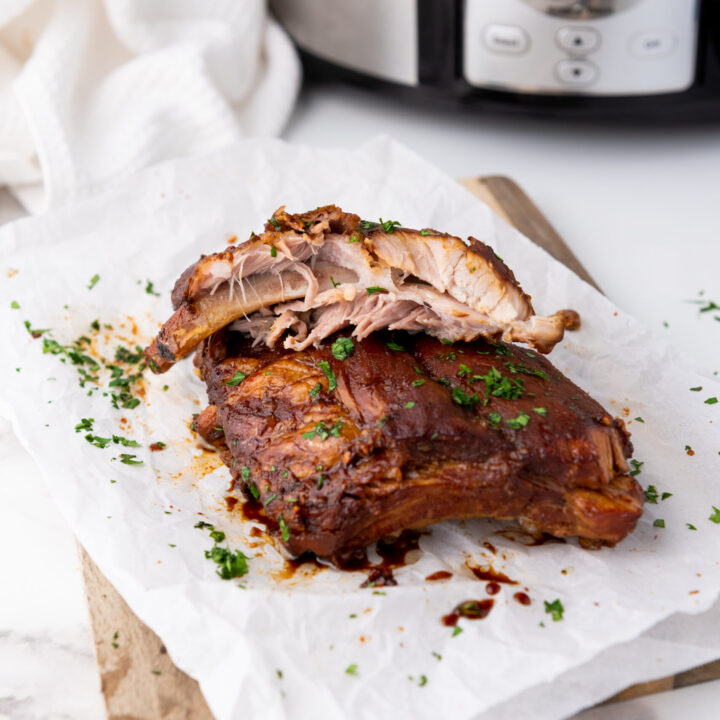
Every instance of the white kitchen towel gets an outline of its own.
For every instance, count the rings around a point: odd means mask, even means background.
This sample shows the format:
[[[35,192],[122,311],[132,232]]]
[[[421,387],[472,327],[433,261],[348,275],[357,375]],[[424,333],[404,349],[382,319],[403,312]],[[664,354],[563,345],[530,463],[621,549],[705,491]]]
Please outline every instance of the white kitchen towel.
[[[291,41],[267,13],[266,0],[0,0],[0,186],[7,185],[29,211],[36,213],[74,201],[158,161],[210,151],[228,145],[244,135],[278,135],[292,110],[300,83],[300,65]]]

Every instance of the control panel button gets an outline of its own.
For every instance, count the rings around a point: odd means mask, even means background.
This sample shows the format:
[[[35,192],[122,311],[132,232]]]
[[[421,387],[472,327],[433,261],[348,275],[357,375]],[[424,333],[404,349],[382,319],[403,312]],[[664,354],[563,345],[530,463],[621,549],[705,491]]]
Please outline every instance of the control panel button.
[[[559,30],[557,34],[557,42],[560,47],[572,53],[583,54],[592,52],[598,48],[600,44],[600,35],[596,29],[581,27],[576,28],[564,27]]]
[[[633,55],[640,58],[653,58],[665,56],[673,52],[677,44],[677,36],[672,30],[660,30],[646,31],[638,33],[631,38],[630,48]]]
[[[530,43],[530,39],[527,33],[520,27],[509,25],[492,24],[485,27],[483,35],[484,43],[489,50],[500,53],[519,55],[524,53],[529,49]]]
[[[599,75],[597,67],[593,63],[583,60],[563,60],[558,63],[556,67],[556,74],[559,80],[566,85],[579,86],[589,85],[596,81]]]

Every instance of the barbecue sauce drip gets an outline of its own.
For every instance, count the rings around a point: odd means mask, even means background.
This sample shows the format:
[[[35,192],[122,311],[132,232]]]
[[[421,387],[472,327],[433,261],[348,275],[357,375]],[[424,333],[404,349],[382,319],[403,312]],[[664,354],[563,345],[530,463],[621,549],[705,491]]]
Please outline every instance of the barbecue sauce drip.
[[[485,599],[483,600],[472,600],[466,601],[460,604],[450,613],[442,617],[442,623],[447,626],[452,627],[456,626],[458,621],[462,617],[474,620],[478,620],[486,618],[490,613],[494,604],[494,599]]]
[[[334,558],[338,568],[348,571],[369,570],[368,578],[360,587],[369,587],[397,585],[391,570],[405,566],[408,553],[419,548],[419,540],[422,535],[429,533],[406,529],[401,532],[399,536],[390,538],[383,538],[376,543],[376,550],[381,559],[380,563],[376,565],[370,563],[365,549],[358,549],[341,557]]]
[[[529,606],[532,602],[529,596],[524,592],[518,592],[513,595],[513,599],[520,604],[525,606]]]
[[[512,580],[502,573],[495,571],[492,567],[484,568],[470,565],[468,562],[466,565],[470,571],[474,574],[477,579],[487,581],[491,583],[503,583],[513,585],[520,584],[516,581]]]
[[[446,580],[452,577],[453,573],[446,571],[437,571],[429,575],[424,579],[429,582],[442,581]]]
[[[495,595],[500,592],[501,586],[498,582],[492,581],[487,584],[485,589],[488,595]]]

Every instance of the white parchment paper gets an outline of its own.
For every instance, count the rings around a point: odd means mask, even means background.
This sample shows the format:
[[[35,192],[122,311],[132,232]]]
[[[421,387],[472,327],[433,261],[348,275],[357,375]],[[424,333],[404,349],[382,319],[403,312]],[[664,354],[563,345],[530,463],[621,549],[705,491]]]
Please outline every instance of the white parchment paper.
[[[686,369],[664,343],[501,220],[452,180],[390,140],[378,139],[353,152],[310,149],[268,140],[247,141],[221,153],[159,166],[85,205],[9,225],[0,231],[0,320],[5,341],[0,358],[0,396],[20,438],[43,470],[44,478],[85,547],[143,621],[161,636],[177,665],[197,679],[217,718],[417,718],[502,716],[557,718],[626,685],[612,658],[632,663],[632,640],[674,613],[698,613],[712,606],[720,587],[720,526],[709,521],[713,505],[720,506],[720,406],[705,403],[720,387]],[[572,306],[582,314],[583,326],[551,354],[554,363],[614,413],[628,420],[641,470],[637,480],[673,496],[649,505],[635,532],[615,548],[588,553],[572,542],[528,547],[497,533],[503,525],[484,520],[436,525],[406,567],[395,572],[398,587],[359,589],[364,574],[305,568],[293,574],[271,542],[250,535],[251,525],[223,505],[230,474],[199,447],[187,427],[192,415],[204,407],[205,391],[188,361],[144,383],[145,401],[134,409],[114,409],[102,392],[79,387],[74,366],[42,351],[42,340],[30,337],[23,320],[64,344],[86,333],[93,319],[113,327],[92,334],[93,350],[110,358],[116,346],[144,344],[170,312],[169,292],[178,274],[200,254],[218,249],[232,236],[247,237],[282,203],[295,212],[331,202],[367,218],[393,218],[409,226],[430,226],[489,242],[512,268],[541,314]],[[459,622],[463,632],[454,636],[440,619],[461,601],[486,598],[484,586],[466,568],[467,560],[501,571],[521,584],[502,588],[487,619]],[[227,544],[252,556],[248,576],[223,582],[203,553],[213,543],[195,524],[201,517],[227,533]],[[135,438],[141,448],[93,447],[73,427],[83,418],[94,418],[94,433]],[[543,604],[559,598],[565,609],[563,621],[553,622]],[[450,582],[428,583],[424,578],[439,569],[454,573]],[[516,603],[511,594],[525,586],[533,602],[528,608]],[[145,464],[131,467],[116,460],[121,452],[133,453]],[[554,701],[550,681],[573,695]],[[149,452],[149,443],[166,442],[165,451]],[[149,279],[161,297],[144,292]]]

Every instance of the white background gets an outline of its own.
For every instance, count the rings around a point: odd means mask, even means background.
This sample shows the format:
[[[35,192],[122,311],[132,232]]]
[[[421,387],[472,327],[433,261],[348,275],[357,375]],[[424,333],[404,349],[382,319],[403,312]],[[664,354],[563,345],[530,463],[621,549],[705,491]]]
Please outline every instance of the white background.
[[[431,111],[347,88],[307,88],[284,137],[317,146],[352,147],[380,132],[392,135],[453,176],[501,174],[515,178],[548,217],[607,295],[646,324],[661,328],[666,321],[671,339],[686,352],[697,370],[708,375],[720,369],[720,324],[686,301],[702,297],[720,302],[720,126],[626,127],[581,126],[568,121],[544,121],[463,115],[453,111]],[[99,718],[102,712],[73,538],[40,484],[33,480],[33,467],[4,425],[0,423],[0,458],[16,471],[0,474],[0,563],[3,568],[0,610],[0,718]],[[588,713],[594,720],[693,717],[700,720],[716,716],[720,682],[673,693],[673,698],[644,699]],[[0,195],[0,223],[20,214],[8,197]]]

